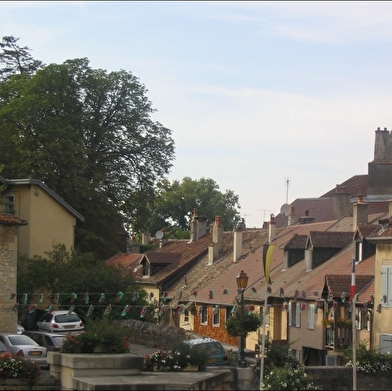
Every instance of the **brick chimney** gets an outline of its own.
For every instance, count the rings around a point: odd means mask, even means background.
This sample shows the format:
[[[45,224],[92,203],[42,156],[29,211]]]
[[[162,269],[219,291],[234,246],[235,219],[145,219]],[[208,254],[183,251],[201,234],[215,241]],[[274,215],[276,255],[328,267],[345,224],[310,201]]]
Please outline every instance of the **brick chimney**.
[[[346,191],[345,187],[337,184],[336,187],[335,192],[333,196],[333,211],[334,217],[335,219],[339,219],[345,216],[350,216],[351,214],[351,209],[350,196]]]
[[[357,228],[358,224],[364,224],[368,223],[368,204],[363,200],[363,196],[359,194],[357,202],[353,204],[353,231],[355,232]]]
[[[234,230],[234,234],[233,253],[233,261],[236,262],[241,257],[242,253],[242,233],[246,228],[245,223],[243,218],[236,226]]]
[[[295,208],[293,207],[292,206],[291,211],[288,217],[288,225],[290,226],[295,224],[296,223]]]
[[[208,250],[208,263],[212,265],[213,261],[217,258],[217,256],[221,254],[223,250],[223,226],[221,222],[221,216],[216,216],[215,221],[212,228],[212,242]]]

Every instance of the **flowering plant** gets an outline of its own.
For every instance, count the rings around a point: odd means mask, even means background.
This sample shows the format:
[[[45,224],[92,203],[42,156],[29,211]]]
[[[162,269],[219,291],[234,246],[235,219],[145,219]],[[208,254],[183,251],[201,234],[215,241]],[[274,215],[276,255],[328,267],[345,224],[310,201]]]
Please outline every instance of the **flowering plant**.
[[[340,327],[348,327],[352,326],[352,322],[351,319],[345,319],[341,318],[337,320],[337,326]]]
[[[0,378],[16,378],[24,380],[31,388],[40,376],[40,367],[36,363],[32,361],[27,359],[14,357],[10,354],[8,355],[3,355],[0,359]]]
[[[323,318],[321,322],[324,327],[328,327],[333,326],[334,322],[334,319],[332,318]]]

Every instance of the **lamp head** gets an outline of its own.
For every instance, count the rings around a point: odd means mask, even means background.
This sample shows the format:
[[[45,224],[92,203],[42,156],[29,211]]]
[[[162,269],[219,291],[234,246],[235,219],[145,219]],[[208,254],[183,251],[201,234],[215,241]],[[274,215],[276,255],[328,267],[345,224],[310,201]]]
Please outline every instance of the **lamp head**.
[[[245,289],[246,289],[248,282],[248,277],[246,273],[242,270],[241,271],[237,276],[236,279],[238,289],[244,290]]]

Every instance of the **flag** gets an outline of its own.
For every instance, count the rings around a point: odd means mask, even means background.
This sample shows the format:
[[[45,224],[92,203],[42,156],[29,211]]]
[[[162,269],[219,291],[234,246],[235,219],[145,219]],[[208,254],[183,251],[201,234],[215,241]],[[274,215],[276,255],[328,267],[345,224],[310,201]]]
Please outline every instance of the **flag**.
[[[355,259],[353,259],[352,264],[352,269],[351,286],[351,300],[353,301],[355,297],[356,293],[356,289],[355,272]]]
[[[265,279],[268,285],[272,284],[270,276],[270,269],[273,257],[274,252],[276,245],[271,244],[269,245],[264,245],[263,250],[263,262],[265,278]]]

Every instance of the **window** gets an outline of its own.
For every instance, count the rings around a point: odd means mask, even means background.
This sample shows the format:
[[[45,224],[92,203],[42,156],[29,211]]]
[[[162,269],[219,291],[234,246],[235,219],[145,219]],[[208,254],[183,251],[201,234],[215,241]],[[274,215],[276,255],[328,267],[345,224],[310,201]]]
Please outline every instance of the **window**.
[[[382,266],[382,301],[381,299],[382,306],[387,307],[392,307],[392,266]]]
[[[214,308],[213,319],[213,325],[215,326],[219,326],[220,324],[220,309],[218,306]]]
[[[384,333],[380,335],[380,353],[384,354],[388,354],[392,353],[392,334],[388,334]]]
[[[206,325],[208,322],[208,307],[204,306],[203,306],[201,310],[201,324],[202,324]]]
[[[11,214],[15,213],[15,196],[13,195],[7,195],[6,194],[5,199],[4,211]]]
[[[190,311],[186,310],[184,312],[184,321],[185,323],[189,323],[189,312]]]
[[[300,303],[293,302],[289,302],[288,307],[289,305],[289,326],[296,327],[301,327],[301,318]]]
[[[308,329],[315,329],[315,306],[314,304],[310,304],[308,307]]]
[[[235,312],[235,308],[233,306],[231,307],[226,307],[226,320],[225,318],[226,322],[227,322],[227,321],[233,314],[232,310],[233,311],[234,310]]]

